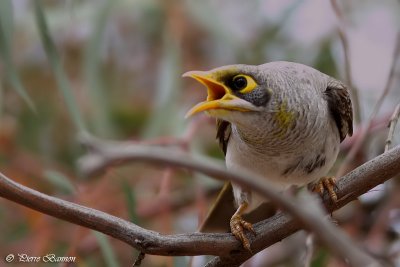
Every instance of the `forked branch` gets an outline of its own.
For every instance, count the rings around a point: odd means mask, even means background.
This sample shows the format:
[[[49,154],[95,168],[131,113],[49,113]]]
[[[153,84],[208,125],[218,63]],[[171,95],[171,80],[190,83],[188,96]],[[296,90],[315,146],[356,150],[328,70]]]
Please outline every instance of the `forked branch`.
[[[82,158],[80,162],[83,170],[89,173],[101,171],[113,164],[132,161],[138,161],[161,164],[197,171],[222,180],[231,180],[249,187],[266,196],[291,215],[280,213],[255,225],[257,235],[252,241],[253,252],[257,252],[279,241],[302,228],[312,231],[337,255],[341,257],[352,257],[351,262],[359,263],[355,266],[372,259],[360,250],[353,256],[343,255],[343,248],[330,246],[326,239],[332,235],[327,234],[323,218],[317,218],[299,205],[292,197],[283,196],[274,192],[262,178],[246,173],[233,173],[226,170],[223,165],[206,159],[199,159],[172,149],[114,142],[109,142],[88,137],[83,141],[89,149],[90,153]],[[193,233],[172,235],[162,235],[153,231],[147,230],[125,220],[97,210],[76,204],[43,194],[14,182],[5,176],[0,174],[0,196],[49,215],[105,233],[127,243],[144,253],[150,254],[174,256],[191,255],[216,255],[216,265],[209,266],[218,266],[218,259],[230,258],[236,262],[241,262],[251,257],[250,253],[242,249],[238,241],[230,234]],[[377,185],[391,178],[400,171],[400,145],[389,151],[366,163],[340,179],[338,183],[337,194],[339,198],[337,205],[333,205],[327,201],[323,202],[330,213],[341,207]]]

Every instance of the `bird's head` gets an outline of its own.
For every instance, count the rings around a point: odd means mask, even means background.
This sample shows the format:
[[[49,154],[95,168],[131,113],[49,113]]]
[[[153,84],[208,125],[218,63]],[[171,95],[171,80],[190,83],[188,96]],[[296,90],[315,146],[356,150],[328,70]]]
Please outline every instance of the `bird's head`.
[[[188,117],[200,112],[205,111],[211,116],[229,121],[233,123],[242,123],[244,118],[248,118],[253,115],[258,115],[261,111],[265,110],[266,106],[271,98],[272,90],[267,87],[262,74],[257,66],[243,65],[231,65],[218,68],[208,71],[190,71],[185,73],[182,77],[189,77],[193,78],[206,86],[208,95],[206,100],[194,106],[185,116]]]

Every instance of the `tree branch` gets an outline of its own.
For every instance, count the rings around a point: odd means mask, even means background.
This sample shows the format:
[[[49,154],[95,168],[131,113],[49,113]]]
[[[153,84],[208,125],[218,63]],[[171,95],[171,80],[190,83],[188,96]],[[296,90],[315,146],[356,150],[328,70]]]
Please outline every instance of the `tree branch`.
[[[171,256],[194,255],[219,255],[221,260],[228,258],[242,261],[252,257],[250,253],[242,249],[239,242],[230,234],[195,233],[171,235],[164,235],[144,229],[132,223],[100,211],[79,205],[43,194],[14,182],[0,174],[0,196],[52,216],[108,234],[134,247],[144,253]],[[266,185],[264,180],[245,173],[232,173],[225,170],[223,166],[212,161],[193,159],[190,155],[169,149],[137,145],[131,147],[123,143],[99,141],[91,138],[91,143],[86,140],[86,144],[92,152],[81,160],[81,166],[87,171],[99,171],[117,162],[136,161],[144,161],[195,170],[216,178],[235,181],[240,184],[245,184],[277,203],[284,209],[288,211],[292,216],[281,213],[255,225],[257,235],[251,242],[253,251],[257,252],[279,241],[305,226],[324,238],[324,234],[313,223],[313,217],[308,218],[308,214],[295,205],[296,201],[284,198]],[[372,188],[390,178],[400,171],[400,145],[356,169],[339,180],[337,193],[339,200],[337,205],[333,205],[325,201],[325,205],[330,212],[341,207]],[[292,219],[294,215],[297,220]]]
[[[396,35],[396,41],[393,54],[393,58],[392,63],[390,68],[390,72],[384,88],[379,98],[375,104],[367,122],[366,121],[365,127],[361,129],[361,134],[355,142],[346,156],[339,169],[337,173],[338,177],[339,176],[343,175],[346,170],[348,166],[354,159],[361,148],[368,134],[370,128],[374,119],[378,113],[385,99],[393,85],[396,75],[396,69],[397,63],[400,58],[400,29]]]
[[[302,224],[294,224],[298,229],[304,227],[311,231],[314,231],[324,244],[328,246],[332,251],[341,256],[350,250],[350,248],[344,249],[346,243],[339,240],[332,242],[338,235],[337,233],[333,234],[328,234],[329,227],[320,217],[310,213],[306,206],[308,205],[294,204],[299,200],[288,198],[282,198],[281,194],[276,193],[265,179],[253,175],[248,173],[229,173],[219,165],[215,165],[214,161],[210,162],[202,160],[196,160],[187,155],[184,157],[178,153],[172,153],[161,148],[153,147],[145,147],[137,144],[133,145],[126,144],[123,142],[109,142],[86,136],[83,142],[93,153],[82,158],[80,162],[81,169],[88,175],[100,172],[112,164],[130,161],[142,161],[167,164],[171,166],[187,168],[194,170],[199,171],[212,177],[224,180],[230,180],[243,185],[263,195],[298,219]],[[382,176],[368,177],[368,181],[363,181],[362,174],[366,172],[373,174],[376,169],[380,169],[379,165],[365,166],[363,165],[341,179],[338,183],[338,195],[339,199],[336,205],[331,203],[327,198],[325,204],[329,212],[333,211],[346,204],[385,180],[380,180]],[[247,259],[252,256],[244,250],[239,258],[229,255],[229,261],[225,257],[221,262],[227,262],[231,265],[242,257],[243,260]],[[255,240],[251,242],[253,252],[257,252],[272,244],[266,244],[264,239],[260,238],[260,247]],[[385,170],[396,169],[400,170],[400,166],[395,165]],[[261,235],[257,232],[257,241],[263,233],[268,232],[263,228]],[[365,262],[361,264],[353,264],[353,266],[366,266]],[[274,239],[270,235],[263,237],[267,239]],[[346,258],[352,258],[356,253],[354,252]],[[359,258],[354,260],[349,262],[360,262]],[[338,246],[337,243],[344,243],[344,246]],[[209,266],[226,266],[217,264],[218,260],[215,265]],[[340,186],[343,182],[346,186],[342,188]],[[292,225],[287,225],[288,229],[291,229]],[[386,164],[385,160],[379,164]],[[396,162],[399,164],[399,156]],[[357,172],[357,176],[351,175]],[[359,250],[357,254],[363,254]],[[369,258],[368,263],[373,262]],[[356,192],[352,189],[357,189]],[[317,229],[322,226],[322,229]]]
[[[359,123],[361,119],[360,104],[359,96],[357,88],[355,88],[352,77],[350,57],[349,40],[348,40],[345,28],[346,24],[345,23],[345,18],[343,13],[336,0],[331,0],[330,2],[333,10],[337,18],[339,23],[338,28],[338,32],[341,42],[343,48],[344,58],[345,81],[349,88],[352,97],[354,110],[354,119],[356,123]]]
[[[388,151],[392,143],[392,141],[397,123],[399,119],[400,115],[400,102],[396,107],[393,113],[389,122],[388,128],[389,128],[388,136],[385,142],[385,147],[384,152]]]
[[[34,190],[17,183],[0,173],[0,196],[7,199],[51,216],[107,234],[126,243],[147,254],[151,254],[169,256],[206,255],[219,255],[227,254],[238,247],[236,240],[230,234],[209,234],[195,233],[172,235],[162,235],[156,232],[144,229],[130,222],[95,209],[76,204],[47,195]]]

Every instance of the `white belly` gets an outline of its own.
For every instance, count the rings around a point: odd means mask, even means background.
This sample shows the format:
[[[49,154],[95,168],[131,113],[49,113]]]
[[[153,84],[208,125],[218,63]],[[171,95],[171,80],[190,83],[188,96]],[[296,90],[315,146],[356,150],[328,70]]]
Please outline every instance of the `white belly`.
[[[313,142],[312,144],[304,145],[305,149],[299,150],[294,149],[289,153],[272,156],[267,156],[263,153],[252,149],[237,136],[232,135],[229,141],[226,157],[226,162],[227,168],[234,171],[244,169],[262,176],[278,191],[283,191],[293,185],[302,186],[317,180],[326,175],[334,163],[336,159],[339,149],[339,137],[335,135],[326,135],[331,137],[326,139],[322,139],[318,142]],[[305,171],[305,166],[319,155],[322,150],[325,158],[323,166],[313,168],[312,172]],[[248,212],[267,200],[254,193],[250,192],[250,196],[246,196],[250,205]],[[239,205],[243,196],[243,191],[240,186],[233,184],[235,200]]]

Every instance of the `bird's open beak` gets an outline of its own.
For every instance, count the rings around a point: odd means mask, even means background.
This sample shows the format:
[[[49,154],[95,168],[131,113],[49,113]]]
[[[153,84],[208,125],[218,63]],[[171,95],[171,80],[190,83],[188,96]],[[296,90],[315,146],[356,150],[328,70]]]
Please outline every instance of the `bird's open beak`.
[[[228,87],[216,79],[215,74],[205,71],[190,71],[183,74],[183,77],[189,77],[193,78],[201,83],[207,87],[207,91],[208,95],[206,101],[201,102],[196,105],[187,112],[185,118],[189,117],[193,115],[202,111],[223,109],[222,110],[250,111],[255,111],[254,106],[250,103],[232,94]]]

